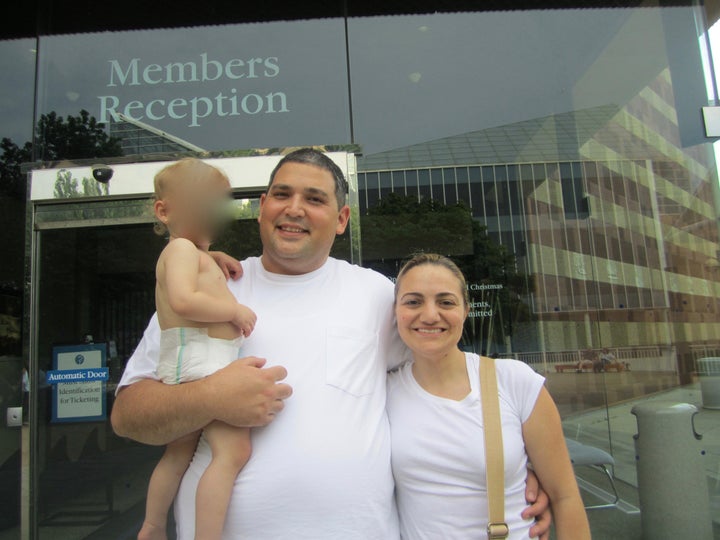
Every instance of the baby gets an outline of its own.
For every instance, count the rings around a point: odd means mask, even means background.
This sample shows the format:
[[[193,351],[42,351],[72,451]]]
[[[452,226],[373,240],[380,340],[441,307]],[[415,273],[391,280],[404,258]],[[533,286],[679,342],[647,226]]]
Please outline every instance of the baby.
[[[238,303],[228,288],[225,275],[207,251],[227,213],[231,185],[223,172],[197,159],[185,158],[162,169],[154,178],[155,196],[154,211],[160,228],[169,232],[169,242],[160,255],[156,267],[156,309],[161,332],[160,358],[157,370],[159,378],[166,384],[178,384],[203,378],[226,366],[237,358],[241,340],[252,332],[257,318],[251,309]],[[237,475],[249,458],[251,450],[249,428],[238,428],[215,420],[202,430],[212,450],[212,460],[200,480],[196,495],[196,540],[220,539],[233,486]],[[148,490],[145,519],[137,540],[166,540],[167,514],[195,450],[200,433],[196,432],[170,443],[152,475]]]

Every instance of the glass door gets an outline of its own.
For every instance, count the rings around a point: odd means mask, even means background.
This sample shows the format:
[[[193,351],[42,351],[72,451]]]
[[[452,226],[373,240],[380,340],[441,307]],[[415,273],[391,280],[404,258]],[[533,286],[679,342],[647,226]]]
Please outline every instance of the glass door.
[[[71,205],[56,209],[43,208],[36,213],[35,279],[34,348],[36,379],[33,422],[34,521],[38,538],[113,538],[121,531],[130,537],[142,521],[147,481],[162,450],[115,436],[109,421],[117,383],[154,310],[155,262],[166,240],[156,235],[150,219],[140,220],[148,201],[127,201],[121,206],[104,203]],[[260,244],[255,221],[259,198],[237,199],[236,206],[242,213],[219,244],[231,248],[239,247],[238,256],[258,255]],[[48,374],[67,367],[80,368],[92,361],[91,354],[100,351],[98,366],[108,368],[108,379],[105,383],[53,384]],[[120,207],[124,214],[137,213],[136,217],[83,219],[90,213],[96,215],[117,213]],[[82,225],[95,219],[108,219],[107,224],[87,226]]]

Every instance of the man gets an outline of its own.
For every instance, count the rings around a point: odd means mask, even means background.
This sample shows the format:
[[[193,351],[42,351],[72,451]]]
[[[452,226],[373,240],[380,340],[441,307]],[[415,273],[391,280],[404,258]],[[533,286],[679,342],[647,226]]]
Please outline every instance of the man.
[[[345,201],[346,184],[340,169],[320,152],[303,148],[284,157],[272,173],[267,193],[262,196],[259,222],[263,256],[243,261],[243,279],[229,282],[230,290],[257,313],[257,325],[241,351],[248,356],[202,380],[170,387],[155,381],[158,340],[157,321],[153,319],[124,374],[111,419],[117,433],[151,444],[166,444],[217,419],[236,426],[261,426],[252,431],[253,454],[236,482],[225,526],[225,538],[343,540],[395,539],[399,537],[390,466],[389,428],[385,411],[385,372],[403,360],[404,349],[392,323],[393,285],[378,273],[328,257],[335,237],[346,230],[350,213]],[[176,504],[179,539],[192,538],[195,487],[210,457],[206,441],[201,440],[194,460],[184,478]],[[546,533],[550,521],[547,512],[538,532]],[[547,506],[545,495],[532,511],[536,514]],[[268,359],[269,369],[258,355]]]

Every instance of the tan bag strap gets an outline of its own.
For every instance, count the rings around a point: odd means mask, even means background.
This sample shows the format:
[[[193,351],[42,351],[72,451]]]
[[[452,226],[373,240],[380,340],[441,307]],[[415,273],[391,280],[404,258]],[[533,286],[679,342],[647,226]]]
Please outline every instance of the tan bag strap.
[[[487,477],[488,515],[489,519],[487,530],[489,540],[497,540],[506,539],[509,534],[509,529],[505,521],[504,464],[504,456],[500,410],[495,364],[494,360],[483,356],[480,360],[480,384]]]

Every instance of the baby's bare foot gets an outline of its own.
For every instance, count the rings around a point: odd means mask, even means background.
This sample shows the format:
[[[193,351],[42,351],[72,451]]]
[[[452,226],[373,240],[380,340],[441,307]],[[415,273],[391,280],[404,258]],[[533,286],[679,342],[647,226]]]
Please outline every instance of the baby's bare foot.
[[[166,529],[157,525],[148,522],[144,522],[140,531],[137,536],[137,540],[167,540]]]

